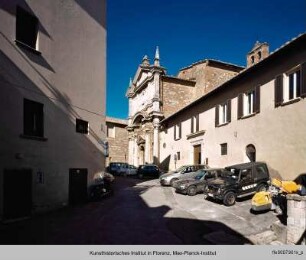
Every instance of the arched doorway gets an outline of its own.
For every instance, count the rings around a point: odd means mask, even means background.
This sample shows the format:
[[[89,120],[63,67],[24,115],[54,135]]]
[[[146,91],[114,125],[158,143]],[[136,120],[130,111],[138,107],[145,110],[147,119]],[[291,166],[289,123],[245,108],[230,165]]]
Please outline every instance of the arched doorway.
[[[250,144],[246,146],[246,154],[249,159],[251,162],[255,162],[256,160],[256,149],[254,145],[252,144]]]

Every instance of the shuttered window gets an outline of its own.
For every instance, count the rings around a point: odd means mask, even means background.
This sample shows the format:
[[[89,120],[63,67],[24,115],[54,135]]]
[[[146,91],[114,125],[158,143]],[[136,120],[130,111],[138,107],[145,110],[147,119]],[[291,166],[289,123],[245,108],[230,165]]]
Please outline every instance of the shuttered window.
[[[277,76],[274,81],[275,107],[278,107],[282,105],[288,105],[296,102],[300,100],[300,98],[306,98],[306,63],[303,64],[294,68],[289,71],[284,73]]]
[[[199,131],[199,115],[198,115],[191,117],[191,133],[195,133]]]
[[[225,103],[218,105],[215,108],[215,125],[216,127],[231,122],[231,100],[227,100]]]
[[[275,90],[275,107],[277,107],[281,105],[283,101],[283,75],[278,75],[275,79],[274,84],[275,82],[274,86]]]
[[[174,126],[174,140],[178,140],[181,139],[182,133],[181,127],[181,123],[177,124]]]
[[[244,93],[240,93],[238,96],[238,108],[237,115],[238,119],[242,119],[241,118],[250,116],[260,112],[260,86],[257,86],[252,90],[248,92]]]

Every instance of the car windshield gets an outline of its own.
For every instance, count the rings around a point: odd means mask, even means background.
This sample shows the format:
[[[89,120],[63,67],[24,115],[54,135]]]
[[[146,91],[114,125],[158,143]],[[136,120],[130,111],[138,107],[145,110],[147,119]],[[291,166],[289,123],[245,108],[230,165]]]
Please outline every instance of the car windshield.
[[[228,175],[235,179],[238,179],[240,171],[239,169],[233,168],[227,168],[228,172],[229,170],[227,177]]]
[[[182,166],[180,167],[174,171],[176,173],[181,172],[185,167],[186,169],[186,166]]]
[[[198,170],[196,173],[196,176],[194,178],[195,180],[199,180],[205,175],[205,171],[201,169],[202,170]]]
[[[231,172],[226,170],[225,170],[221,172],[220,176],[222,177],[226,177],[231,175]]]

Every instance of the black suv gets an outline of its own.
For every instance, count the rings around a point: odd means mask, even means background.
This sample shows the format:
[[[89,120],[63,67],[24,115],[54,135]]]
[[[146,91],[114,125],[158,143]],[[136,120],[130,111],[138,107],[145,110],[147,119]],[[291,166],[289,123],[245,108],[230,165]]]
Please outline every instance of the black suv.
[[[268,168],[265,162],[253,162],[247,163],[230,166],[225,168],[230,173],[217,179],[212,181],[205,186],[204,193],[204,198],[210,197],[219,200],[223,201],[224,205],[229,206],[234,205],[237,197],[238,198],[244,197],[256,193],[256,192],[266,190],[270,182],[270,178]]]
[[[137,177],[141,179],[145,177],[158,178],[160,174],[160,170],[156,165],[152,164],[147,164],[145,165],[140,165],[137,170]]]

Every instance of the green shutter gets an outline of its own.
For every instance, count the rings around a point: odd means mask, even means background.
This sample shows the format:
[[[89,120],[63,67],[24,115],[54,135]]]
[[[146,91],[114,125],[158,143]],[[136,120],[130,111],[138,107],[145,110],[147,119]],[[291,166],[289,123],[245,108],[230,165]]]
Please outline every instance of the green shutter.
[[[283,101],[283,75],[281,74],[282,75],[278,75],[275,79],[274,84],[275,82],[275,107],[277,107],[281,105]]]
[[[219,124],[219,106],[218,104],[215,108],[215,126],[217,127]]]
[[[227,121],[228,123],[231,122],[231,99],[227,100]]]
[[[306,63],[303,63],[301,67],[300,88],[300,97],[306,97]]]
[[[259,113],[260,111],[260,86],[257,86],[255,89],[255,94],[254,107],[253,111],[256,113]]]
[[[243,95],[241,92],[238,96],[238,108],[237,115],[238,119],[241,119],[243,115]]]

